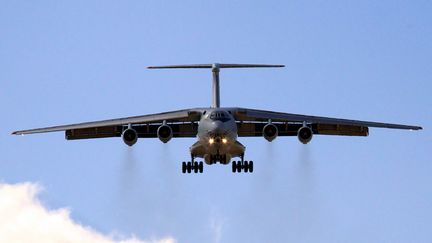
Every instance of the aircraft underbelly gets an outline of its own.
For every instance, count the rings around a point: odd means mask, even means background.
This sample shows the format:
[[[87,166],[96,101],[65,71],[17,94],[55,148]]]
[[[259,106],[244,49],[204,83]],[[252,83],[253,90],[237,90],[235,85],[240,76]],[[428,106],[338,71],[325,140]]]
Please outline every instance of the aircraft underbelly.
[[[244,146],[240,143],[237,141],[231,142],[233,143],[223,144],[208,144],[208,142],[198,141],[190,147],[190,150],[191,154],[195,157],[204,158],[207,160],[208,157],[212,156],[221,155],[225,155],[231,158],[235,157],[239,157],[243,155],[245,151],[245,146]]]

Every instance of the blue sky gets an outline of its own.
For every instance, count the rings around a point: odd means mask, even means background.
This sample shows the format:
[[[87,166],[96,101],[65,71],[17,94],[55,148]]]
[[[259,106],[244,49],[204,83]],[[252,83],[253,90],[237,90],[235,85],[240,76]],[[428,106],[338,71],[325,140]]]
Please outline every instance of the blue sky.
[[[432,222],[431,135],[429,129],[432,119],[430,94],[432,75],[432,3],[428,1],[278,1],[274,2],[244,1],[24,1],[2,1],[0,11],[0,102],[3,114],[0,129],[0,180],[5,184],[28,182],[45,188],[36,196],[48,211],[67,207],[72,221],[106,235],[114,233],[146,240],[169,237],[179,242],[431,242],[430,226]],[[13,130],[137,115],[187,108],[211,106],[211,73],[207,70],[145,70],[147,65],[206,63],[213,62],[286,64],[285,69],[225,70],[221,71],[221,105],[266,109],[287,112],[420,125],[426,129],[420,132],[380,129],[371,129],[368,138],[332,137],[317,136],[305,147],[294,138],[278,138],[270,144],[264,138],[241,138],[241,142],[247,146],[247,158],[255,161],[255,172],[251,174],[231,174],[229,166],[207,166],[203,175],[181,175],[181,161],[189,159],[189,147],[195,139],[177,139],[163,145],[158,139],[141,140],[131,149],[119,139],[65,141],[63,133],[16,137],[9,134]]]

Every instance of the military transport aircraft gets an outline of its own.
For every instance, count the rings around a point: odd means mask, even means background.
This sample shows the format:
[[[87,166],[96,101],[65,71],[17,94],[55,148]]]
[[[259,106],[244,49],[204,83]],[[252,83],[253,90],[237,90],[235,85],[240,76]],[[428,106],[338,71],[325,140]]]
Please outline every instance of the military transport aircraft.
[[[223,68],[250,68],[285,67],[282,65],[243,64],[216,64],[175,65],[169,66],[150,66],[149,69],[190,68],[207,68],[212,70],[213,75],[212,98],[212,106],[208,108],[194,108],[154,114],[90,122],[18,131],[11,133],[15,135],[61,131],[65,131],[66,140],[114,137],[122,137],[124,143],[130,146],[134,145],[138,138],[158,138],[165,144],[174,137],[196,137],[197,141],[190,147],[191,161],[182,163],[182,173],[203,173],[203,161],[195,162],[195,158],[202,158],[207,165],[219,163],[226,165],[234,158],[239,158],[240,160],[232,162],[232,172],[253,172],[253,161],[244,160],[245,148],[236,138],[241,137],[255,137],[262,136],[271,143],[277,136],[297,136],[301,143],[306,144],[310,142],[314,134],[321,135],[369,136],[369,127],[418,130],[423,127],[405,125],[353,120],[313,116],[244,108],[220,108],[219,71]]]

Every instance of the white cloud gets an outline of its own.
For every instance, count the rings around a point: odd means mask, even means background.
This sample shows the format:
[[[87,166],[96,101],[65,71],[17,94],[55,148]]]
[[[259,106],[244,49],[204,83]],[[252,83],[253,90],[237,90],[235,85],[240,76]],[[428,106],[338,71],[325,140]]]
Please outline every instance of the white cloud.
[[[0,242],[17,243],[37,242],[52,243],[62,242],[67,243],[78,242],[117,243],[172,243],[177,242],[171,237],[144,241],[133,237],[126,239],[117,240],[110,236],[104,235],[87,226],[81,225],[70,218],[70,213],[68,209],[49,210],[43,206],[37,198],[40,187],[36,184],[31,183],[9,184],[0,183]]]

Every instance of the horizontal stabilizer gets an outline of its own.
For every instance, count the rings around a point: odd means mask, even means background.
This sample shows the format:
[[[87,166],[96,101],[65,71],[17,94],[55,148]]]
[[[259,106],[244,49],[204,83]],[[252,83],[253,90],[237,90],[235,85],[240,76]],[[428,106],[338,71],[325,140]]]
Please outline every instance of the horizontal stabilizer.
[[[280,67],[284,67],[284,65],[279,65],[259,64],[222,64],[217,63],[213,64],[196,64],[180,65],[176,65],[156,66],[150,66],[146,68],[153,69],[161,69],[182,68],[265,68]]]
[[[280,65],[258,64],[226,64],[215,63],[211,64],[198,64],[176,65],[152,66],[146,68],[153,69],[190,69],[194,68],[205,69],[211,69],[213,75],[213,79],[212,92],[213,97],[212,108],[216,108],[220,107],[219,81],[219,73],[221,68],[269,68],[284,67],[284,65]]]

